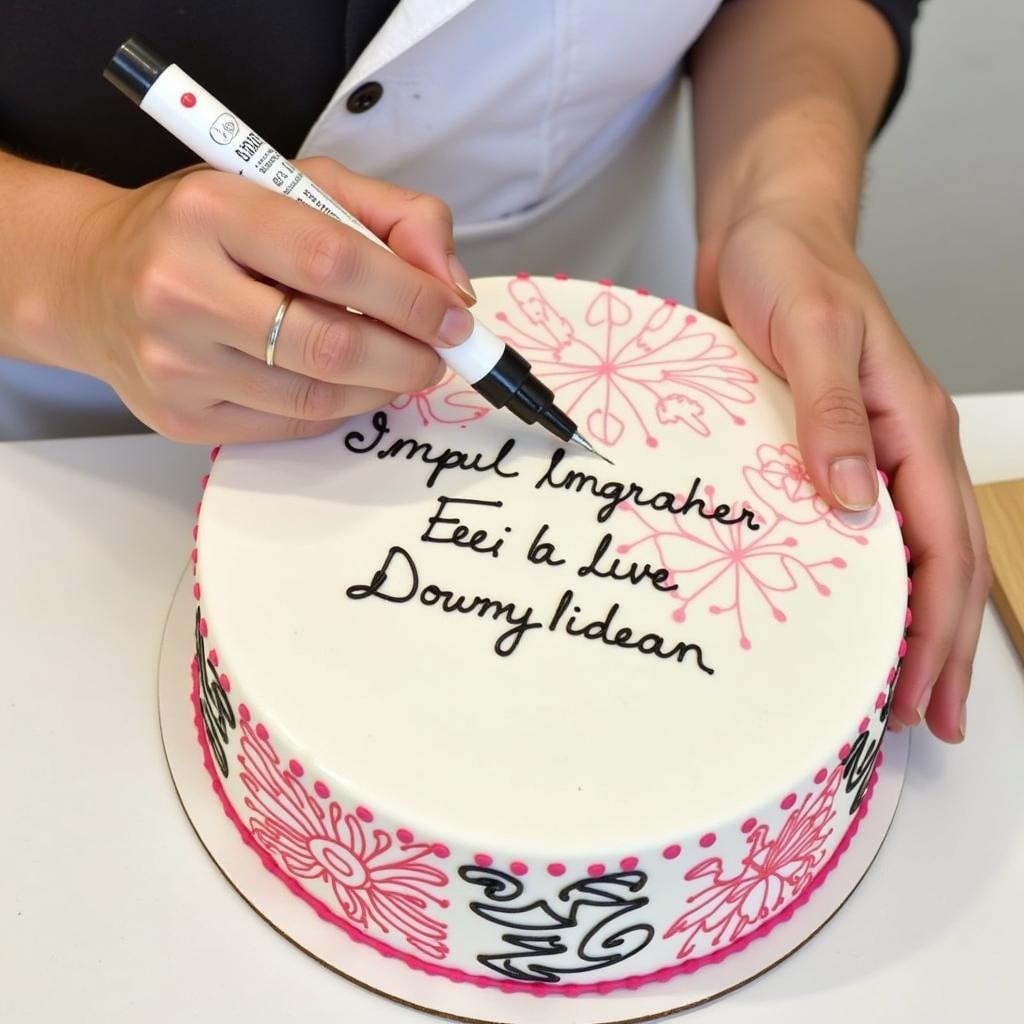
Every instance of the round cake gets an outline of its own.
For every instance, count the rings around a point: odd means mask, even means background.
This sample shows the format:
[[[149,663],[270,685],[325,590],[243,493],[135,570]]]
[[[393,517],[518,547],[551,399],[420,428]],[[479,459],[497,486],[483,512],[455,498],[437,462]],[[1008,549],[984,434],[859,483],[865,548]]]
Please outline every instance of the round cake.
[[[611,465],[494,409],[454,376],[315,440],[216,449],[199,511],[195,552],[196,650],[190,685],[200,748],[214,788],[243,840],[292,894],[350,938],[445,978],[543,994],[597,992],[669,978],[741,948],[810,898],[866,813],[904,639],[909,581],[898,517],[883,486],[877,507],[858,516],[839,513],[817,496],[800,459],[789,392],[724,325],[672,302],[610,284],[522,276],[477,280],[478,316],[524,356]]]

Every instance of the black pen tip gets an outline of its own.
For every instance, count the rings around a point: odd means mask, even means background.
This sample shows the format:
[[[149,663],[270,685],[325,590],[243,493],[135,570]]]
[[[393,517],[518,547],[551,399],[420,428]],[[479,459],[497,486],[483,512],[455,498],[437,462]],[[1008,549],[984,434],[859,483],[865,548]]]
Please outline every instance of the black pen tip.
[[[577,432],[571,437],[571,442],[576,444],[583,448],[588,452],[597,456],[610,465],[615,465],[610,459],[595,448],[590,442]]]

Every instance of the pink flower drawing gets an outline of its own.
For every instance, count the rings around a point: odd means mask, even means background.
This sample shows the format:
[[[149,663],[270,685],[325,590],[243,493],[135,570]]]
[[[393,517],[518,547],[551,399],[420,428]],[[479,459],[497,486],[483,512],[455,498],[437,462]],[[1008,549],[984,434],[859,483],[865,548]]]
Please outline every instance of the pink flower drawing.
[[[495,314],[500,333],[530,360],[535,371],[556,394],[560,406],[579,423],[585,424],[585,433],[604,446],[613,447],[630,431],[639,431],[648,446],[657,447],[662,429],[682,426],[705,438],[711,434],[711,421],[717,416],[739,426],[746,422],[737,409],[755,402],[756,375],[740,363],[736,349],[671,300],[657,300],[643,296],[635,298],[605,282],[599,283],[581,318],[574,321],[558,307],[556,285],[548,292],[528,276],[522,275],[508,284],[511,307]]]
[[[816,493],[814,485],[805,468],[800,451],[795,444],[785,443],[777,447],[766,444],[760,445],[756,453],[760,463],[759,474],[766,484],[778,491],[782,491],[788,501],[796,505],[807,502],[813,503]]]
[[[384,829],[371,827],[373,816],[365,807],[346,812],[320,782],[310,792],[301,781],[302,769],[295,761],[283,767],[264,727],[243,720],[239,759],[242,769],[240,777],[248,792],[245,800],[252,835],[286,873],[300,882],[358,929],[368,932],[399,933],[413,949],[439,961],[448,954],[446,925],[431,915],[433,907],[446,908],[449,902],[435,893],[449,883],[446,874],[428,861],[437,851],[427,843],[400,840]]]
[[[396,410],[414,409],[425,428],[432,422],[451,424],[463,424],[480,419],[491,411],[492,407],[474,391],[464,386],[450,369],[439,382],[421,391],[399,396],[389,406]]]
[[[833,830],[835,796],[839,789],[843,767],[840,763],[830,773],[819,790],[805,795],[801,803],[795,807],[774,836],[766,824],[747,823],[747,851],[739,865],[726,866],[720,857],[711,857],[701,861],[686,872],[684,880],[702,884],[686,898],[686,911],[665,931],[664,938],[683,937],[676,959],[685,959],[697,948],[699,938],[710,937],[710,948],[729,945],[776,913],[803,892],[815,877],[826,856],[825,845]]]
[[[744,650],[752,648],[748,624],[751,603],[766,608],[775,622],[786,623],[787,615],[780,603],[781,596],[797,590],[802,584],[810,584],[821,597],[828,597],[832,591],[822,578],[825,570],[846,568],[846,560],[836,557],[815,561],[805,560],[799,552],[800,540],[784,532],[784,519],[756,516],[758,529],[753,531],[747,523],[724,524],[695,515],[653,513],[649,518],[629,502],[623,502],[616,511],[633,516],[646,530],[639,537],[616,547],[620,554],[628,554],[638,547],[653,546],[655,556],[645,555],[648,561],[669,570],[669,583],[679,588],[668,593],[678,604],[672,615],[677,622],[685,621],[692,605],[699,600],[710,614],[735,616],[739,643]],[[708,507],[715,507],[715,489],[709,485],[703,489]],[[740,508],[750,508],[749,502],[733,505],[729,518],[736,518]]]
[[[795,444],[785,443],[778,446],[763,444],[756,450],[757,466],[744,466],[743,475],[762,511],[773,514],[792,523],[806,525],[821,522],[833,531],[862,545],[870,542],[864,532],[876,522],[881,512],[878,503],[866,513],[852,514],[837,511],[818,495],[807,471],[800,452]]]

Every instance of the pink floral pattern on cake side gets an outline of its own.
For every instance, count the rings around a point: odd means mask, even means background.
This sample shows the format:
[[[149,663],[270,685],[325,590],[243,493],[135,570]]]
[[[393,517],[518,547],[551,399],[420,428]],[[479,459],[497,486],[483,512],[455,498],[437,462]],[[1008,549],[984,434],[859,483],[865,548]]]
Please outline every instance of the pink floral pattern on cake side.
[[[495,314],[499,334],[529,359],[536,373],[555,393],[560,407],[577,421],[586,435],[605,447],[614,447],[630,433],[638,432],[649,446],[656,447],[666,430],[684,428],[707,438],[716,422],[746,423],[739,410],[755,401],[756,374],[740,362],[736,348],[672,300],[660,300],[614,288],[610,282],[598,282],[580,320],[571,318],[560,305],[558,282],[540,282],[521,274],[507,285],[512,306]]]
[[[430,844],[402,841],[382,828],[370,827],[373,815],[365,807],[346,812],[337,801],[318,795],[326,790],[308,789],[301,780],[302,768],[296,761],[283,766],[264,726],[242,720],[239,760],[242,769],[240,778],[248,793],[245,798],[249,829],[256,842],[291,876],[307,887],[318,881],[323,883],[321,895],[337,913],[361,931],[400,934],[409,946],[434,960],[442,960],[448,954],[446,925],[431,915],[432,907],[446,908],[449,902],[435,893],[449,884],[445,873],[427,861],[436,851]]]
[[[698,883],[698,890],[686,898],[687,909],[665,932],[664,939],[680,936],[683,941],[676,958],[684,960],[696,949],[698,936],[710,936],[710,947],[728,946],[768,920],[785,905],[802,894],[812,883],[826,857],[827,840],[831,836],[836,815],[835,802],[843,774],[843,765],[839,764],[830,772],[819,790],[805,795],[774,834],[766,824],[751,823],[747,836],[747,852],[740,865],[725,865],[720,857],[711,857],[698,862],[685,873],[685,881]]]

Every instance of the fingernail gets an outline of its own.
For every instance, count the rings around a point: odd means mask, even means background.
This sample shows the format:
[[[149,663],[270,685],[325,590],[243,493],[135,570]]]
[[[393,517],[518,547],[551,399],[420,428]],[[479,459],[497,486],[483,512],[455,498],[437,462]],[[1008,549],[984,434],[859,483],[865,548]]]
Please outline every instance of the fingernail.
[[[438,338],[444,344],[450,346],[458,345],[468,338],[473,329],[474,323],[472,316],[465,307],[451,307],[445,314],[438,330]]]
[[[478,300],[468,274],[459,258],[453,253],[448,256],[448,266],[451,279],[456,288],[467,297],[471,304]]]
[[[829,471],[829,482],[834,498],[845,510],[857,512],[867,510],[874,506],[877,496],[877,479],[865,458],[860,456],[838,458],[831,463]]]
[[[960,724],[959,728],[961,741],[965,740],[966,732],[966,701],[961,705],[960,718]]]
[[[888,730],[894,733],[898,733],[902,732],[904,728],[903,724],[893,717],[890,716],[888,723]]]
[[[916,710],[918,718],[918,723],[924,719],[931,696],[932,689],[930,686],[924,693],[917,705]]]

